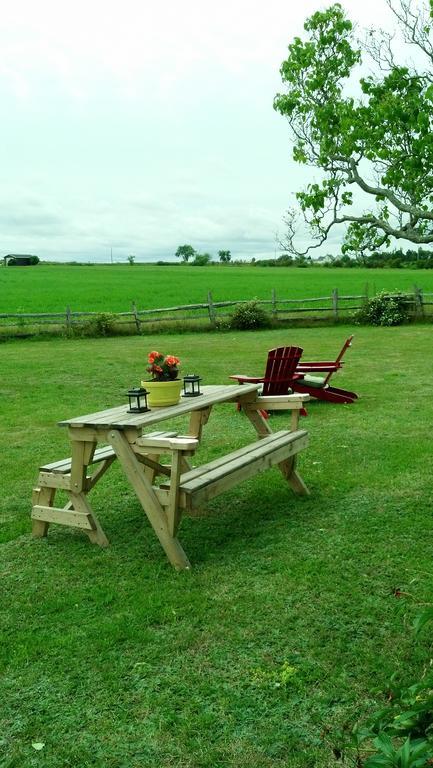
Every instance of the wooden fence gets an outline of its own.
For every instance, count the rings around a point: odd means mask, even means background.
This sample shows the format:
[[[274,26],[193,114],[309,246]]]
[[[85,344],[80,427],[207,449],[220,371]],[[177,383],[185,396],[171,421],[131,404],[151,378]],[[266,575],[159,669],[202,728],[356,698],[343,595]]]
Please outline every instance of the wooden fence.
[[[87,312],[73,311],[68,305],[64,312],[48,313],[0,313],[0,336],[19,335],[34,335],[42,333],[63,333],[68,335],[95,332],[101,335],[122,325],[126,326],[124,332],[139,334],[146,331],[146,326],[158,324],[192,324],[196,322],[203,326],[217,326],[220,321],[227,320],[235,308],[251,299],[243,299],[227,301],[215,301],[210,290],[206,301],[202,303],[150,309],[138,309],[134,302],[129,311],[112,312],[91,311]],[[358,295],[341,295],[336,288],[327,296],[298,299],[286,299],[278,296],[274,288],[269,299],[253,299],[258,305],[263,306],[274,319],[313,322],[319,320],[330,322],[348,321],[354,313],[360,309],[368,298],[368,286],[364,294]],[[425,293],[415,285],[412,293],[401,293],[407,304],[410,315],[418,320],[432,314],[433,293]]]

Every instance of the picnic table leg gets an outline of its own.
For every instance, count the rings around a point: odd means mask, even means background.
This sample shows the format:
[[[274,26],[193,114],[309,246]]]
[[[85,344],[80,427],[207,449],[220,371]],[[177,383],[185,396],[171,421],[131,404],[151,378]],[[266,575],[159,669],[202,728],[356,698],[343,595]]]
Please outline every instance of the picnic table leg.
[[[88,520],[93,529],[86,532],[91,542],[103,547],[109,546],[109,542],[86,496],[87,490],[87,472],[88,466],[92,459],[96,446],[96,441],[84,441],[74,439],[72,434],[71,439],[71,489],[69,493],[70,503],[76,511],[88,515]],[[103,471],[101,470],[100,475],[102,475]]]
[[[87,468],[93,456],[96,445],[95,441],[85,441],[71,439],[71,491],[75,493],[81,493],[85,487],[86,482]]]
[[[245,404],[243,409],[256,431],[259,438],[266,437],[267,435],[272,434],[272,430],[268,423],[259,411],[252,409],[248,409],[247,404]]]
[[[32,506],[40,505],[52,507],[53,506],[56,490],[55,488],[42,487],[42,488],[37,487],[33,489],[32,502]],[[47,521],[32,519],[32,536],[35,538],[47,537],[49,524]]]
[[[209,418],[211,410],[211,405],[203,409],[191,412],[189,426],[188,435],[196,438],[200,441],[203,427],[207,422]]]
[[[143,465],[143,470],[145,475],[151,484],[153,484],[156,474],[156,470],[154,467]],[[156,453],[152,454],[148,454],[147,457],[156,464],[160,462],[160,454]]]
[[[179,451],[174,451],[172,455],[172,462],[168,503],[166,511],[169,532],[172,536],[176,536],[181,518],[181,513],[178,506],[179,494],[179,485],[183,462],[183,457]]]
[[[119,430],[110,430],[109,435],[109,440],[129,481],[134,489],[146,515],[156,534],[171,564],[178,570],[189,569],[191,565],[179,541],[170,531],[167,516],[155,493],[151,484],[143,472],[142,468],[125,436]],[[172,529],[176,528],[173,523]]]
[[[310,491],[299,474],[296,469],[296,456],[294,456],[277,465],[290,485],[294,492],[300,495],[310,495]]]
[[[277,465],[295,493],[302,495],[309,495],[309,491],[307,487],[296,469],[296,455],[284,461]],[[259,438],[273,433],[267,421],[262,416],[260,411],[249,409],[246,404],[244,411],[255,428]],[[293,409],[291,416],[291,431],[295,431],[298,429],[299,415],[299,409]]]
[[[85,494],[83,493],[76,494],[71,492],[70,495],[70,503],[74,510],[88,515],[89,522],[93,529],[86,532],[91,542],[103,547],[109,546],[109,541],[104,532]]]

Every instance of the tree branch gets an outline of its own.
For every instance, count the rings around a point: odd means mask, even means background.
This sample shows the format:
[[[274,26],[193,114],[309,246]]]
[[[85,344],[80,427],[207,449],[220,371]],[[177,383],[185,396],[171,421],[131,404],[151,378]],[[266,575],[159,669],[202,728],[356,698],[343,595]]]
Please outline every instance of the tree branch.
[[[386,199],[398,210],[404,213],[407,213],[414,217],[428,221],[433,221],[433,211],[427,211],[401,201],[391,189],[379,186],[375,187],[367,183],[361,176],[358,171],[357,165],[354,160],[349,159],[350,171],[351,176],[348,174],[348,182],[357,184],[362,190],[371,195],[378,197],[382,197]]]

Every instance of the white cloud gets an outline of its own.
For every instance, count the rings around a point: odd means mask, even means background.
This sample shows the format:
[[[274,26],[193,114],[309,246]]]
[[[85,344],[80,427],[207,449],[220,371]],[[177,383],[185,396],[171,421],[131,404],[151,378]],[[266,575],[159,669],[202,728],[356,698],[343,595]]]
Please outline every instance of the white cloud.
[[[3,252],[35,252],[46,259],[73,253],[84,258],[105,258],[111,242],[125,256],[132,251],[143,257],[170,256],[181,241],[214,252],[229,247],[235,255],[273,254],[275,233],[296,189],[301,185],[306,172],[291,163],[289,137],[285,123],[272,109],[273,96],[280,87],[279,68],[291,39],[302,32],[303,20],[319,6],[316,0],[306,0],[301,4],[278,0],[261,3],[248,0],[188,0],[159,3],[146,0],[77,0],[69,4],[51,0],[18,0],[3,7],[0,31],[0,98],[2,102],[2,126],[0,195]],[[346,1],[350,16],[365,24],[387,18],[386,0]]]

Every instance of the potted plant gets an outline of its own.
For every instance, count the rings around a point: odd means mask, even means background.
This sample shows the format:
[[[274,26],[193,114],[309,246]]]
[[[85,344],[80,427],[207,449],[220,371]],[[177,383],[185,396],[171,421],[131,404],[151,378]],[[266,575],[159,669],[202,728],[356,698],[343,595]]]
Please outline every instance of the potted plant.
[[[148,392],[148,403],[150,407],[157,407],[173,405],[179,402],[182,386],[182,380],[178,378],[180,362],[179,358],[173,355],[165,355],[157,351],[151,351],[148,355],[148,365],[147,370],[151,375],[151,380],[146,381],[142,381],[142,386],[146,388]]]

